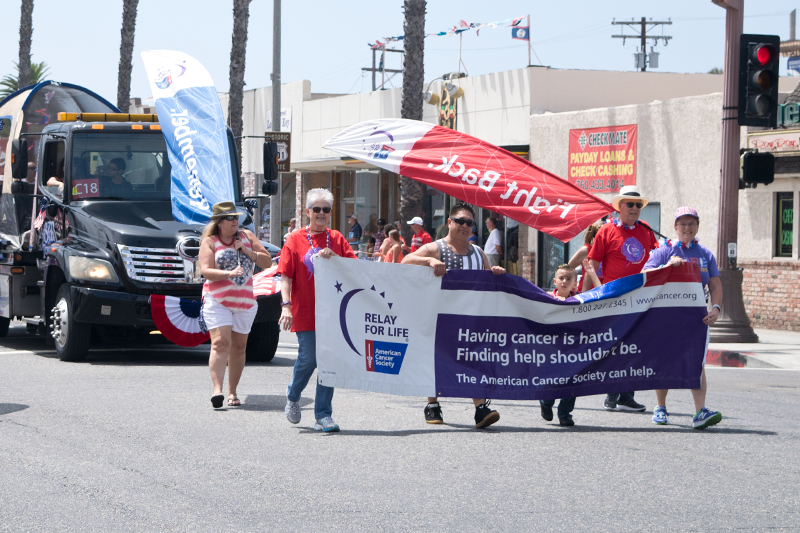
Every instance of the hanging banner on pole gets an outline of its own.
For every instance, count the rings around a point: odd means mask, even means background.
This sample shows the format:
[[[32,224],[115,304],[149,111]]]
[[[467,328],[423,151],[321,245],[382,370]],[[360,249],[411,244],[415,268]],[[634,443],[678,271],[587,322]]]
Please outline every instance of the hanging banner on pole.
[[[569,131],[569,165],[568,169],[570,182],[585,191],[593,193],[603,193],[618,192],[623,186],[636,185],[637,140],[637,125],[612,126],[596,128],[574,129]]]
[[[176,221],[193,224],[206,224],[212,213],[212,206],[218,202],[234,200],[233,180],[226,124],[218,96],[210,75],[198,61],[181,51],[142,51],[142,57],[154,96],[161,129],[167,143],[169,160],[172,167],[171,182],[172,214]]]
[[[499,213],[566,242],[573,238],[598,219],[614,211],[610,204],[520,157],[492,144],[466,134],[420,121],[397,119],[383,119],[363,122],[346,129],[325,143],[325,148],[418,181],[468,203]]]

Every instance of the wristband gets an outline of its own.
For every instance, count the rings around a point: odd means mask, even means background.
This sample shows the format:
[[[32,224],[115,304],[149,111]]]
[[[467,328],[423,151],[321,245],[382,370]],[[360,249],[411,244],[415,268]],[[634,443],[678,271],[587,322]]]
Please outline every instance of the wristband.
[[[716,304],[712,305],[712,311],[715,307],[716,308],[720,311],[721,314],[721,309],[720,305]]]
[[[287,300],[288,301],[284,301],[281,303],[281,307],[283,307],[287,305],[290,305],[291,303],[291,301]]]

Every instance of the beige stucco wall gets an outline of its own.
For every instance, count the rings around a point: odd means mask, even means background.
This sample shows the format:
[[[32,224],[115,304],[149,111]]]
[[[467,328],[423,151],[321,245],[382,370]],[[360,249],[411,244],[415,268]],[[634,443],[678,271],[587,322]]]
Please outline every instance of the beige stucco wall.
[[[637,105],[572,112],[530,116],[530,158],[532,162],[560,176],[567,176],[569,130],[604,126],[638,124],[637,139],[638,145],[637,184],[645,195],[661,204],[661,232],[671,236],[673,225],[672,215],[677,207],[688,204],[697,208],[701,215],[701,227],[699,238],[704,245],[716,251],[722,103],[722,94],[711,94]],[[535,235],[529,235],[529,249],[535,249]],[[610,201],[612,194],[599,194],[605,199]]]

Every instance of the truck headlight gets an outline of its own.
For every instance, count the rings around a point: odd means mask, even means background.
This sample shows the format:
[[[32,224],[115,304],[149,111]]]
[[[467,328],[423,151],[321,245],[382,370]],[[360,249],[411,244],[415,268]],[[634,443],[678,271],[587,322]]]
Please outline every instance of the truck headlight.
[[[115,272],[113,266],[108,262],[104,260],[74,256],[69,256],[69,265],[70,273],[73,278],[89,281],[114,282],[118,282],[119,278]]]

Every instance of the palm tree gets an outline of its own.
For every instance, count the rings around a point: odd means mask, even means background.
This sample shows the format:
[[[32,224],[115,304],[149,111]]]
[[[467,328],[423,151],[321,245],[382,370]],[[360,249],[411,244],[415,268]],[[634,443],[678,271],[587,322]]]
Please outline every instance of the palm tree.
[[[229,76],[230,80],[228,122],[234,136],[238,138],[242,135],[243,123],[243,95],[246,47],[248,34],[249,4],[251,0],[233,0],[233,29]]]
[[[136,18],[137,14],[138,0],[123,0],[123,9],[121,34],[120,59],[118,77],[118,83],[117,106],[123,113],[128,113],[130,106],[130,92],[132,63]]]
[[[28,86],[31,78],[31,59],[32,23],[33,0],[22,0],[21,5],[20,39],[19,42],[19,60],[17,65],[18,69],[18,87],[23,87]]]
[[[401,118],[417,120],[421,120],[423,115],[423,102],[422,97],[424,81],[424,32],[426,0],[404,0],[404,52],[403,79],[401,106]],[[425,185],[406,177],[401,177],[401,195],[400,202],[402,235],[407,242],[411,242],[412,230],[405,222],[423,213],[423,201],[426,191]]]
[[[21,88],[26,86],[19,83],[20,76],[6,75],[0,82],[0,98],[4,98]],[[29,82],[28,85],[39,83],[45,79],[49,73],[49,68],[45,61],[37,63],[34,62],[30,64]],[[15,62],[15,68],[19,73],[19,64]]]

